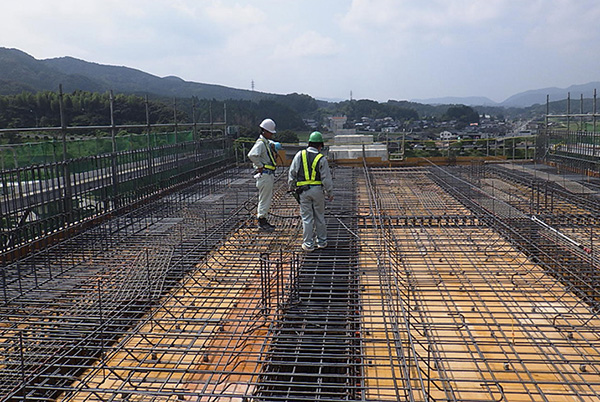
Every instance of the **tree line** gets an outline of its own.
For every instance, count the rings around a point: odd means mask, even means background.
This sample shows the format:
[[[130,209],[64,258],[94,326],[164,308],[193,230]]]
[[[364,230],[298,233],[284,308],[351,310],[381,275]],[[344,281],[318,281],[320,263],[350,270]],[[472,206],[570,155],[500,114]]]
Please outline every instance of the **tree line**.
[[[195,121],[203,123],[222,121],[227,113],[227,124],[249,127],[256,127],[263,118],[272,117],[282,129],[305,129],[302,115],[309,115],[318,109],[317,101],[306,95],[291,94],[273,99],[262,99],[256,102],[243,100],[220,101],[194,98],[179,99],[170,99],[162,97],[150,97],[147,102],[145,97],[138,95],[115,94],[113,101],[113,115],[116,124],[146,124],[146,102],[149,110],[149,120],[150,124],[173,123],[176,114],[178,121],[191,123]],[[0,128],[51,127],[60,126],[60,94],[50,91],[44,91],[36,93],[24,92],[17,95],[0,95]],[[63,112],[67,125],[75,126],[94,125],[110,125],[110,94],[82,91],[63,94]]]
[[[311,119],[323,124],[327,116],[338,115],[347,116],[349,120],[359,121],[363,116],[374,119],[390,117],[400,122],[420,119],[419,112],[413,108],[409,102],[390,101],[383,103],[370,100],[353,100],[334,103],[320,102],[307,95],[294,93],[256,101],[244,100],[219,101],[212,99],[184,98],[170,99],[162,97],[149,97],[131,94],[115,94],[112,101],[112,111],[115,124],[122,125],[162,124],[178,122],[183,123],[206,123],[225,122],[231,126],[239,126],[239,136],[254,136],[261,120],[267,117],[275,119],[279,131],[305,131],[309,129],[305,124],[305,119]],[[42,91],[37,93],[25,92],[15,95],[0,96],[0,128],[57,127],[61,125],[60,108],[60,94],[52,91]],[[63,112],[66,126],[107,126],[111,124],[111,96],[109,92],[103,93],[80,91],[62,94]],[[479,121],[479,114],[469,106],[455,105],[439,110],[439,118],[455,119],[466,124]]]
[[[60,94],[50,91],[44,91],[36,93],[24,92],[17,95],[0,96],[0,128],[56,127],[61,125],[60,106]],[[63,94],[63,113],[66,124],[72,126],[111,125],[111,104],[109,92],[104,94],[81,91],[76,91],[69,94]],[[133,95],[116,94],[113,101],[113,114],[116,124],[146,124],[146,111],[145,98]],[[149,117],[152,124],[172,122],[174,117],[173,108],[161,102],[153,100],[148,102]]]

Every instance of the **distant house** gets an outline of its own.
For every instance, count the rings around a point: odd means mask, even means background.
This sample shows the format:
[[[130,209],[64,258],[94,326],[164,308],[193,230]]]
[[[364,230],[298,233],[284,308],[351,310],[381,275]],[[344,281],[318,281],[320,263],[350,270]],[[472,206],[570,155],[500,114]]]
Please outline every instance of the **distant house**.
[[[303,119],[304,124],[314,130],[318,128],[318,124],[316,120],[310,119]]]
[[[449,131],[442,131],[440,134],[440,140],[444,141],[455,140],[458,138],[457,135],[456,135]]]
[[[329,128],[335,135],[342,134],[353,134],[357,131],[354,129],[345,129],[344,127],[347,121],[347,116],[333,116],[328,118],[328,124]]]

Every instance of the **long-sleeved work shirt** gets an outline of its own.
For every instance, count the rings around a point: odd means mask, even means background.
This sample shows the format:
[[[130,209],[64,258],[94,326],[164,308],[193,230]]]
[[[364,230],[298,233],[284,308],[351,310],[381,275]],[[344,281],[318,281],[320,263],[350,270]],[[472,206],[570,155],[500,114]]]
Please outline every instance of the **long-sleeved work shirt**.
[[[273,166],[272,171],[275,167],[275,156],[269,148],[269,140],[267,139],[261,134],[249,152],[247,156],[251,160],[253,164],[256,169],[262,168],[266,166]]]
[[[333,184],[331,172],[326,157],[322,157],[319,161],[317,167],[319,170],[321,182],[324,194],[328,197],[333,193]],[[295,156],[290,166],[288,176],[288,184],[291,190],[293,189],[298,181],[298,173],[300,169],[304,169],[302,157],[302,150],[295,155]],[[319,152],[315,147],[307,147],[307,152],[318,154]]]

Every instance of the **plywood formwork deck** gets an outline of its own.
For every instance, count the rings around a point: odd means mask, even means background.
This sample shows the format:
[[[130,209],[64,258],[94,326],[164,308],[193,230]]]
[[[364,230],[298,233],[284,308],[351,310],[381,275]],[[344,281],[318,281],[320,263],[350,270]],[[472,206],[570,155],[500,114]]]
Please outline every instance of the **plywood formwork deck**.
[[[374,400],[399,400],[409,393],[417,400],[431,400],[595,401],[600,391],[598,372],[600,353],[597,330],[600,321],[588,306],[509,243],[491,228],[484,226],[389,226],[384,219],[374,227],[361,230],[361,240],[372,239],[361,254],[363,323],[365,335],[365,376],[369,397]],[[424,172],[398,171],[391,179],[389,173],[374,174],[376,188],[386,188],[379,198],[381,210],[389,214],[409,211],[415,214],[444,214],[449,210],[459,214],[461,207],[446,199],[442,208],[431,202],[431,193],[415,191],[415,175],[420,177],[421,189],[429,187]],[[386,231],[386,238],[382,240],[381,231]]]
[[[87,285],[70,291],[73,300],[97,301],[100,287],[127,281],[116,294],[127,297],[133,327],[99,327],[115,332],[107,344],[94,344],[99,357],[61,389],[60,401],[293,401],[302,400],[351,401],[597,401],[600,396],[600,320],[594,306],[547,265],[525,252],[525,247],[494,226],[492,216],[526,221],[534,198],[532,188],[494,176],[460,178],[474,188],[474,196],[492,196],[478,200],[488,215],[470,208],[432,176],[432,168],[335,168],[334,173],[336,198],[326,211],[331,243],[327,249],[304,254],[300,249],[301,228],[296,201],[285,191],[284,176],[279,178],[271,219],[279,228],[273,233],[256,232],[252,205],[240,214],[242,220],[216,241],[206,245],[206,232],[220,223],[205,212],[209,206],[225,211],[230,192],[208,194],[156,226],[149,225],[140,236],[88,261],[84,273],[92,270],[94,262],[113,267],[101,275],[90,275]],[[176,282],[141,288],[160,295],[149,310],[136,310],[135,291],[147,279],[146,268],[158,272],[199,247],[204,251]],[[598,231],[573,224],[551,213],[594,216],[585,206],[560,199],[539,205],[545,219],[563,222],[560,232],[587,245],[596,240]],[[5,341],[30,328],[39,317],[13,313],[1,320],[0,335]],[[55,309],[38,297],[47,315],[67,314],[67,305],[54,300]],[[569,244],[557,243],[557,251]],[[115,299],[110,308],[120,308]],[[28,399],[18,394],[14,400]],[[553,244],[549,239],[545,251]]]
[[[289,288],[291,256],[297,248],[298,227],[297,222],[280,223],[280,229],[275,233],[259,233],[250,223],[231,235],[224,244],[210,254],[189,277],[160,302],[160,306],[144,317],[138,326],[114,345],[96,367],[90,369],[73,387],[82,390],[62,396],[61,400],[82,401],[110,400],[116,395],[128,400],[146,400],[150,395],[157,400],[195,400],[199,401],[240,400],[240,395],[251,395],[261,369],[260,356],[267,352],[269,327],[274,320],[274,306],[279,301],[274,293],[262,294],[261,264],[278,264],[277,278],[274,271],[266,280],[274,287],[275,280],[284,288]],[[293,209],[280,208],[280,212],[294,213]]]

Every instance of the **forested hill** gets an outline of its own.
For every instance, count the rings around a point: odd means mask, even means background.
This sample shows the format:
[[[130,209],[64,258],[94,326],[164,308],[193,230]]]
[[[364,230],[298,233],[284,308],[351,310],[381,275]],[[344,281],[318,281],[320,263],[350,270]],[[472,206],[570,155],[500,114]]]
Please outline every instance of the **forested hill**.
[[[222,102],[227,102],[229,124],[253,127],[266,115],[275,118],[282,129],[295,129],[303,126],[302,119],[309,119],[324,123],[326,116],[341,115],[357,121],[363,117],[376,118],[392,117],[398,121],[415,120],[422,118],[442,118],[450,105],[431,105],[405,101],[390,100],[384,103],[367,100],[342,101],[337,103],[318,101],[308,95],[295,94],[279,95],[232,88],[223,86],[185,81],[176,77],[159,77],[129,67],[103,65],[68,57],[39,60],[20,50],[0,47],[0,105],[6,110],[0,110],[0,127],[24,127],[23,124],[54,124],[55,115],[40,107],[47,103],[41,99],[52,99],[56,96],[45,92],[57,94],[60,83],[64,93],[72,95],[76,106],[79,102],[105,105],[89,99],[112,90],[115,94],[143,96],[148,94],[152,100],[159,100],[166,104],[175,97],[182,110],[191,99]],[[527,109],[478,106],[478,113],[513,118],[527,113]],[[104,115],[101,110],[94,110],[84,107],[85,112],[72,110],[74,120],[77,113],[86,115],[79,117],[78,125],[93,124]],[[207,107],[215,110],[223,108],[216,104]],[[128,121],[135,116],[123,117]]]
[[[43,91],[56,91],[61,83],[65,92],[73,92],[78,90],[93,92],[104,92],[110,90],[121,93],[132,94],[151,94],[163,97],[175,97],[182,98],[195,96],[200,99],[234,100],[258,100],[271,97],[277,97],[277,95],[232,88],[223,86],[185,81],[176,77],[158,77],[132,68],[97,64],[69,57],[39,60],[19,50],[0,47],[0,95],[18,94],[24,91],[34,92]]]

